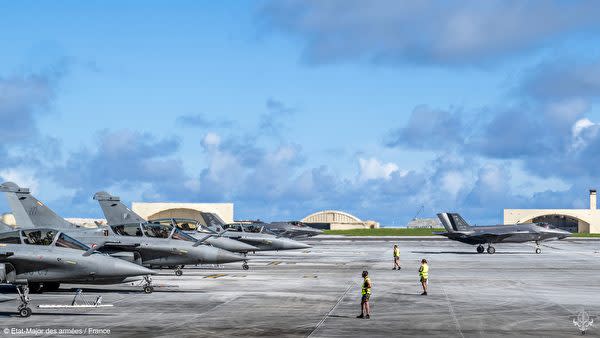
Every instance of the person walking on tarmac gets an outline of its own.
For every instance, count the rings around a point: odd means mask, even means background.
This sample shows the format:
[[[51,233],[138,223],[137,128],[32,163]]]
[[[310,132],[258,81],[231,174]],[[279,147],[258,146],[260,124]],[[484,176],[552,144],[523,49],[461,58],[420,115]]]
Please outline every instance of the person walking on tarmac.
[[[362,297],[361,300],[361,314],[356,318],[363,318],[370,319],[370,313],[369,300],[371,293],[371,282],[368,276],[368,271],[362,271],[363,282],[361,292]]]
[[[427,260],[426,259],[422,259],[421,261],[421,265],[419,269],[419,273],[421,285],[422,285],[423,291],[420,295],[427,295],[428,272],[429,269]]]
[[[394,244],[393,251],[394,265],[393,270],[399,269],[397,270],[400,270],[401,269],[400,264],[400,251],[397,244]]]

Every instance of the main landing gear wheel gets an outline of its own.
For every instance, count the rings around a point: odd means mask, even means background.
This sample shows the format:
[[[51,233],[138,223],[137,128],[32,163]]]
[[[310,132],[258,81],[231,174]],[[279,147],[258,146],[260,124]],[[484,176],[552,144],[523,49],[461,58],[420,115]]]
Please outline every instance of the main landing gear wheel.
[[[178,276],[182,276],[183,273],[181,269],[177,268],[176,270],[175,268],[175,275]]]
[[[540,254],[541,253],[541,249],[540,248],[536,248],[535,252],[537,253],[535,254]]]
[[[148,294],[152,293],[154,289],[152,285],[152,280],[150,276],[145,276],[144,279],[144,285],[143,289],[144,293]]]
[[[24,307],[19,309],[19,314],[20,316],[25,318],[31,316],[32,312],[32,310],[28,307]]]
[[[245,270],[249,270],[249,264],[248,266],[247,262],[245,262],[242,264],[242,268]]]
[[[495,252],[495,248],[491,246],[488,246],[487,250],[488,254],[494,254]]]
[[[16,288],[19,298],[20,304],[17,309],[20,316],[26,318],[24,317],[28,317],[32,314],[32,310],[29,307],[30,301],[31,303],[31,299],[29,296],[29,287],[26,285],[17,285]]]
[[[477,248],[477,252],[481,254],[481,252],[482,254],[485,250],[483,245],[479,245]]]

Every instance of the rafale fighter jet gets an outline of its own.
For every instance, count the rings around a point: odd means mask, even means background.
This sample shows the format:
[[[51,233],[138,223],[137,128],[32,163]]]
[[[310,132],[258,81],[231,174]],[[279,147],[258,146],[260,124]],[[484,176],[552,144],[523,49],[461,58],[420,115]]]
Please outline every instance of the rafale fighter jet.
[[[487,244],[487,252],[491,254],[495,253],[495,249],[491,244],[500,242],[509,243],[535,242],[536,246],[535,252],[539,254],[542,251],[538,244],[542,241],[567,238],[571,233],[554,227],[546,223],[528,223],[508,225],[482,226],[471,227],[458,213],[439,213],[437,215],[447,232],[436,234],[448,237],[449,239],[473,245],[477,245],[477,253],[484,253],[484,245]]]
[[[96,252],[102,244],[95,248],[91,248],[64,233],[51,229],[26,229],[0,233],[0,284],[11,284],[16,286],[20,301],[18,308],[19,315],[23,317],[31,316],[29,290],[35,293],[59,289],[60,283],[107,284],[115,284],[131,281],[132,277],[153,275],[155,272],[139,265]]]
[[[241,241],[257,247],[259,252],[260,251],[289,250],[310,248],[310,245],[287,238],[278,237],[275,235],[261,232],[259,228],[254,229],[245,227],[243,224],[233,223],[235,224],[226,224],[217,214],[201,212],[201,215],[209,231],[220,232],[225,231],[222,236],[224,236]]]
[[[311,227],[299,221],[291,221],[287,222],[283,221],[267,223],[257,220],[255,221],[236,221],[236,223],[247,224],[246,229],[250,230],[259,227],[262,232],[271,233],[277,236],[294,239],[299,238],[307,238],[322,234],[322,230]]]
[[[98,192],[94,195],[94,199],[98,201],[102,209],[109,226],[118,225],[135,222],[138,223],[147,223],[149,222],[123,204],[118,196],[113,196],[105,192]],[[229,251],[239,253],[245,253],[258,250],[257,248],[251,245],[225,237],[215,236],[210,236],[204,241],[209,245]]]
[[[185,265],[206,264],[220,264],[246,261],[245,257],[211,246],[203,245],[204,238],[195,239],[175,227],[157,224],[135,223],[116,225],[99,229],[90,229],[80,228],[62,218],[30,194],[29,189],[19,188],[16,184],[8,182],[0,185],[0,191],[5,191],[17,222],[21,228],[48,227],[59,229],[87,244],[93,246],[105,243],[100,250],[113,256],[131,261],[152,268],[159,268],[166,267],[174,269],[177,276],[182,274],[181,267]],[[148,293],[153,291],[149,280],[145,289]]]

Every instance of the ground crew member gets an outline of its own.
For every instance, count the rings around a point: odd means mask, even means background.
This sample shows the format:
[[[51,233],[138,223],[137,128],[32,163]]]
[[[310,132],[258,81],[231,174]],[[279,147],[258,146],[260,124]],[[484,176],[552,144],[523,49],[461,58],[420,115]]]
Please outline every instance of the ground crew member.
[[[361,296],[362,294],[361,303],[361,314],[356,318],[363,318],[370,319],[370,313],[369,300],[371,293],[371,282],[368,276],[368,271],[362,271],[363,282],[361,290]]]
[[[419,271],[420,281],[423,289],[423,293],[420,294],[422,295],[427,295],[428,269],[429,271],[428,263],[426,259],[422,259],[421,264]]]
[[[399,269],[397,270],[400,270],[401,269],[400,264],[400,251],[398,247],[398,245],[394,244],[393,250],[394,264],[393,270]]]

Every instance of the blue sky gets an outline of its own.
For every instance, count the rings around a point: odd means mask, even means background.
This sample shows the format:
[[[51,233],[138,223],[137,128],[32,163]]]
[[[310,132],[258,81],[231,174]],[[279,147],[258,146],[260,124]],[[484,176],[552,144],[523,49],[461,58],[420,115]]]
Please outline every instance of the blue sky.
[[[0,2],[0,178],[31,187],[37,196],[65,216],[100,216],[100,210],[91,198],[95,191],[106,190],[129,201],[235,202],[237,218],[296,219],[321,209],[340,209],[390,225],[406,224],[422,205],[428,217],[440,211],[458,211],[474,223],[501,222],[503,208],[552,207],[586,207],[587,189],[598,187],[600,155],[598,100],[600,93],[600,7],[592,2],[568,1],[471,1],[281,1],[77,2]],[[0,211],[9,211],[5,201],[0,200]]]

